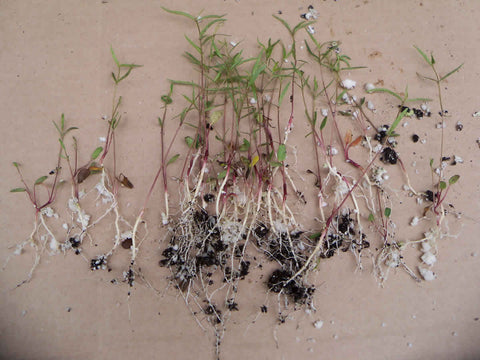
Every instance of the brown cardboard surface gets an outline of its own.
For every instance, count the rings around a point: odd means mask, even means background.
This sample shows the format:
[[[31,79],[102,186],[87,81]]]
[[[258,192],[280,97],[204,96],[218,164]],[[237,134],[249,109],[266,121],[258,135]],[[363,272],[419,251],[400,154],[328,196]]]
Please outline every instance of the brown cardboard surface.
[[[444,99],[450,115],[445,146],[448,154],[459,154],[465,161],[452,170],[462,177],[447,199],[463,217],[459,220],[449,219],[451,237],[439,241],[439,261],[434,267],[439,279],[418,284],[402,271],[392,272],[383,289],[378,286],[370,270],[356,271],[354,259],[344,254],[322,264],[311,280],[317,287],[315,298],[317,312],[292,311],[286,323],[278,326],[273,299],[268,314],[259,314],[259,307],[266,302],[264,279],[253,276],[241,283],[240,312],[233,313],[222,343],[221,359],[480,359],[480,319],[479,168],[477,139],[480,135],[480,122],[471,114],[480,110],[478,93],[480,54],[479,2],[471,1],[436,0],[412,1],[327,1],[311,3],[320,14],[315,33],[323,40],[338,39],[355,64],[369,67],[352,75],[359,83],[385,81],[385,85],[401,92],[408,83],[410,93],[435,98],[435,86],[419,80],[415,73],[429,71],[411,45],[415,44],[435,55],[440,71],[445,72],[464,61],[464,68],[444,84]],[[122,87],[124,122],[118,130],[118,167],[124,169],[136,187],[121,194],[121,205],[128,220],[133,222],[158,167],[158,124],[160,98],[168,89],[167,79],[193,79],[195,75],[181,55],[187,46],[183,34],[192,32],[186,21],[163,12],[161,6],[187,11],[229,14],[223,31],[252,49],[257,39],[286,38],[284,30],[271,16],[280,10],[287,21],[294,24],[310,3],[303,1],[94,1],[1,1],[0,6],[0,97],[2,140],[0,147],[1,176],[0,183],[0,262],[5,262],[16,246],[30,234],[34,214],[24,194],[9,193],[19,182],[11,161],[21,161],[27,180],[54,168],[58,142],[52,120],[57,121],[64,112],[68,123],[79,127],[79,149],[88,151],[98,145],[98,136],[105,136],[102,116],[110,111],[112,62],[109,47],[113,46],[119,57],[142,65]],[[166,289],[167,270],[157,266],[163,233],[159,225],[161,194],[157,189],[148,208],[149,235],[142,246],[139,261],[146,279],[157,291],[137,283],[127,298],[128,286],[110,284],[110,280],[121,272],[128,256],[121,253],[111,265],[114,272],[91,272],[83,258],[72,254],[51,256],[45,251],[31,281],[15,290],[15,285],[26,276],[35,258],[31,248],[12,258],[0,275],[0,358],[5,359],[214,359],[212,332],[199,327],[175,289]],[[428,139],[426,144],[405,142],[402,152],[412,173],[411,161],[417,161],[420,174],[412,177],[412,182],[421,189],[430,182],[428,159],[438,153],[439,138],[433,122],[412,120],[402,131]],[[418,236],[422,233],[408,226],[410,216],[409,199],[399,193],[395,216],[399,237]],[[101,247],[111,242],[108,227],[95,229],[95,243]],[[418,251],[410,249],[410,265],[418,264]],[[462,132],[452,130],[458,120],[465,126]],[[85,250],[86,257],[95,255],[95,245]],[[311,325],[318,320],[325,322],[320,330]],[[68,191],[57,200],[65,204]],[[376,120],[380,125],[382,112],[380,108]],[[61,230],[61,220],[53,226]],[[392,185],[399,192],[400,183]]]

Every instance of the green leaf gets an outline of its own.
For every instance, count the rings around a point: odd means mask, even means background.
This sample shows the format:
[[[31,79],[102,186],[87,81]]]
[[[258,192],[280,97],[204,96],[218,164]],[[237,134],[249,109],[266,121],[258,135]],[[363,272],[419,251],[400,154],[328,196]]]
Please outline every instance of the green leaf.
[[[433,60],[433,56],[432,55],[432,59],[429,59],[427,55],[419,48],[415,45],[414,46],[415,48],[424,59],[429,65],[433,65],[432,60]]]
[[[273,15],[273,17],[282,23],[286,28],[290,34],[293,34],[291,29],[287,22],[283,19],[280,19],[282,18],[275,16],[277,15]]]
[[[239,146],[239,151],[248,151],[250,147],[250,142],[248,140],[244,139],[243,140],[243,144]]]
[[[430,160],[430,167],[432,168],[434,163],[434,159],[432,157]]]
[[[188,136],[186,136],[185,139],[185,141],[188,147],[192,147],[194,144],[194,139],[192,137]]]
[[[447,186],[445,182],[444,181],[440,181],[439,186],[441,190],[446,189]]]
[[[185,38],[189,43],[192,47],[194,47],[196,51],[200,54],[202,53],[202,52],[199,46],[194,43],[187,35],[184,35]]]
[[[19,192],[24,192],[27,190],[24,188],[13,188],[15,189],[11,189],[10,192],[14,193]]]
[[[453,175],[449,180],[449,184],[452,185],[454,184],[459,180],[460,176],[458,175]]]
[[[34,184],[37,185],[41,184],[49,177],[47,176],[42,176],[40,177],[36,180]]]
[[[388,89],[384,88],[375,88],[368,91],[366,92],[369,93],[378,93],[376,92],[383,93],[387,93],[397,98],[398,100],[403,101],[403,98],[398,94]]]
[[[286,158],[286,148],[285,144],[280,144],[277,151],[277,158],[279,162],[283,162]]]
[[[228,170],[224,170],[220,172],[217,177],[219,179],[224,179],[226,177],[227,171]]]
[[[282,165],[282,163],[274,161],[271,161],[270,164],[272,167],[281,167]]]
[[[279,97],[279,99],[278,106],[280,107],[282,103],[284,97],[290,86],[290,81],[289,81],[282,91]]]
[[[61,128],[62,132],[64,130],[65,118],[64,114],[62,112],[61,117]]]
[[[325,116],[322,121],[321,125],[320,126],[320,130],[323,130],[325,127],[327,123],[327,116]]]
[[[216,18],[216,19],[210,22],[201,30],[200,35],[202,38],[204,35],[210,27],[216,23],[221,22],[225,22],[225,19],[221,18]],[[205,19],[203,16],[202,19]]]
[[[161,118],[159,116],[157,119],[160,126],[162,127],[163,126],[163,122]]]
[[[17,169],[20,165],[20,164],[16,162],[13,162],[13,164]]]
[[[169,13],[186,17],[194,21],[196,21],[196,17],[195,17],[192,15],[181,11],[171,10],[166,8],[162,6],[161,8],[165,11]]]
[[[120,66],[120,64],[116,56],[112,46],[111,47],[111,54],[114,61],[119,68]]]
[[[120,67],[123,68],[133,68],[131,69],[136,68],[143,67],[143,65],[133,64],[134,63],[130,64],[126,63],[124,64],[120,64]]]
[[[400,113],[390,127],[387,132],[387,137],[391,136],[391,135],[400,122],[405,116],[409,109],[407,108]]]
[[[373,222],[374,220],[374,216],[371,212],[368,217],[368,221]]]
[[[386,217],[390,217],[391,213],[391,209],[392,208],[386,207],[384,211],[384,213]]]
[[[101,147],[97,147],[91,155],[91,160],[94,160],[99,156],[103,149],[103,147],[99,146]]]
[[[448,73],[439,80],[442,81],[444,80],[456,72],[460,70],[460,69],[463,65],[463,63],[456,68]]]
[[[53,121],[52,122],[57,130],[60,136],[62,136],[62,131],[60,127]]]
[[[162,97],[161,95],[161,100],[167,105],[171,104],[173,102],[172,98],[168,95],[163,95]]]
[[[179,158],[180,154],[175,154],[177,155],[172,156],[169,161],[168,161],[166,165],[168,166],[169,165],[173,163]]]

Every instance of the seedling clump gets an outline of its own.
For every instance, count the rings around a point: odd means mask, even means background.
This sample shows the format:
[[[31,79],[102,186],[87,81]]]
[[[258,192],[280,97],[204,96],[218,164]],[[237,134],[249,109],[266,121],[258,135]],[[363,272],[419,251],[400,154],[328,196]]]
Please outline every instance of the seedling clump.
[[[17,247],[17,254],[29,243],[37,250],[35,264],[24,283],[30,279],[39,261],[40,248],[46,244],[51,251],[70,250],[83,256],[85,243],[93,226],[110,221],[114,229],[111,249],[90,259],[90,270],[109,269],[108,262],[119,246],[131,253],[122,275],[123,281],[131,287],[144,278],[137,264],[141,243],[148,235],[146,217],[147,207],[158,182],[162,184],[162,223],[166,241],[157,260],[160,267],[168,269],[170,281],[183,297],[201,327],[201,313],[214,330],[217,356],[229,317],[242,308],[238,282],[265,271],[264,290],[276,294],[278,315],[282,324],[289,317],[285,314],[291,306],[315,310],[315,285],[309,281],[309,274],[338,253],[351,253],[359,269],[364,269],[363,258],[374,258],[373,270],[379,283],[383,284],[392,268],[402,268],[416,280],[433,280],[436,276],[431,267],[437,262],[436,241],[445,235],[442,226],[446,213],[443,203],[450,189],[459,179],[459,175],[446,176],[443,124],[438,168],[431,159],[432,186],[424,192],[416,192],[411,184],[401,150],[405,136],[399,126],[405,118],[414,116],[425,121],[434,116],[426,104],[428,98],[409,98],[408,87],[402,94],[370,84],[357,85],[354,74],[364,68],[351,65],[352,59],[342,52],[339,41],[319,41],[313,27],[318,14],[311,5],[298,24],[292,26],[281,17],[273,15],[288,36],[288,43],[277,40],[258,41],[257,53],[249,57],[218,30],[226,20],[224,15],[193,15],[186,12],[164,9],[168,13],[188,20],[196,34],[185,36],[189,49],[183,54],[196,72],[196,81],[169,80],[169,89],[161,98],[161,113],[158,118],[160,163],[156,174],[132,225],[121,214],[118,201],[121,192],[134,187],[132,181],[117,168],[115,135],[121,118],[122,97],[117,95],[119,85],[138,65],[120,62],[112,48],[111,53],[114,62],[112,111],[106,120],[105,141],[81,164],[76,138],[71,139],[71,147],[65,143],[66,135],[78,128],[65,126],[65,116],[56,124],[60,145],[55,169],[28,186],[18,163],[14,163],[23,186],[11,191],[26,193],[35,210],[34,228],[28,240]],[[394,220],[395,215],[386,165],[393,171],[398,168],[405,178],[404,190],[419,203],[428,203],[409,223],[413,226],[433,220],[421,240],[397,241]],[[53,209],[61,169],[67,169],[72,193],[66,206],[73,220],[65,226],[64,240],[59,242],[45,220],[57,216]],[[449,114],[444,110],[440,84],[449,76],[460,70],[461,65],[442,77],[437,72],[434,58],[415,48],[431,68],[435,77],[421,77],[436,84],[442,125]],[[390,120],[377,120],[372,98],[378,104],[383,93],[398,101]],[[92,187],[105,210],[95,218],[86,212],[89,192],[80,188],[89,185],[93,177],[97,183]],[[403,251],[409,243],[421,245],[420,265],[416,273],[405,264]],[[295,218],[312,199],[316,205],[315,224],[308,229]],[[175,213],[170,212],[170,196],[174,184],[181,191]],[[182,163],[174,178],[168,174],[174,163]],[[172,155],[172,147],[180,141],[184,152]],[[39,201],[40,189],[46,193],[47,201]],[[267,305],[259,303],[260,313],[267,313]],[[308,154],[303,163],[297,165],[297,158]],[[418,143],[420,137],[413,133],[411,140]],[[300,45],[306,49],[302,57],[298,51]],[[105,162],[110,153],[112,168]],[[461,157],[454,156],[454,163],[461,163]],[[411,103],[421,104],[419,108],[405,105]],[[170,107],[177,115],[171,116]]]

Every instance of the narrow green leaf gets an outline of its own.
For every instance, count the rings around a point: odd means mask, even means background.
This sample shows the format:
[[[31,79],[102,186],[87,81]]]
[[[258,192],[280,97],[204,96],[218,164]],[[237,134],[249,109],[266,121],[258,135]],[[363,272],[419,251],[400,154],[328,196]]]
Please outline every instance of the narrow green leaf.
[[[11,189],[10,192],[14,193],[19,192],[24,192],[27,190],[24,188],[13,188],[15,189]]]
[[[195,17],[192,15],[181,11],[171,10],[166,8],[162,6],[161,8],[165,11],[169,13],[181,16],[183,16],[190,19],[194,21],[196,21],[196,17]]]
[[[383,93],[387,93],[397,98],[398,100],[403,101],[403,98],[398,94],[388,89],[384,88],[375,88],[366,92],[370,93],[368,94],[372,93],[376,93],[378,92]]]
[[[53,121],[52,122],[59,133],[60,136],[62,136],[62,131],[58,125]]]
[[[133,64],[134,63],[130,64],[126,63],[124,64],[120,64],[120,67],[123,68],[133,68],[131,69],[136,68],[143,67],[143,65]]]
[[[280,144],[277,151],[277,158],[279,162],[283,162],[286,158],[286,148],[285,144]]]
[[[167,161],[167,166],[173,163],[179,158],[180,154],[175,154],[177,155],[172,156],[168,162]]]
[[[456,68],[448,73],[439,80],[442,81],[444,80],[456,72],[460,70],[460,68],[464,65],[463,63]]]
[[[400,122],[405,116],[409,109],[407,108],[400,113],[390,127],[387,132],[387,136],[391,136],[391,135]]]
[[[220,172],[217,177],[219,179],[224,179],[226,177],[227,171],[228,170],[224,170]]]
[[[163,126],[163,122],[161,118],[159,116],[157,119],[160,126],[161,128]]]
[[[374,216],[371,212],[368,217],[368,221],[373,222],[374,220]]]
[[[194,49],[200,54],[202,53],[202,52],[199,46],[194,43],[187,35],[184,35],[185,38]]]
[[[113,79],[115,83],[118,83],[118,81],[115,74],[114,73],[113,71],[111,74]]]
[[[185,139],[185,141],[188,147],[192,147],[194,144],[194,139],[192,137],[188,136],[186,136]]]
[[[49,176],[42,176],[40,177],[36,180],[34,184],[37,185],[38,185],[44,182],[48,177]]]
[[[386,207],[384,211],[384,213],[386,217],[390,217],[391,213],[391,209],[392,208]]]
[[[285,98],[286,93],[288,90],[290,86],[290,81],[289,81],[282,91],[279,97],[279,101],[278,106],[280,107],[282,103],[284,96]]]
[[[282,23],[286,28],[291,35],[293,35],[292,31],[290,27],[287,22],[283,19],[275,15],[273,15],[273,17]]]
[[[434,160],[432,157],[430,160],[430,166],[432,169],[434,161]]]
[[[447,186],[445,182],[444,181],[440,181],[439,186],[441,190],[446,189]]]
[[[203,37],[204,35],[210,27],[216,23],[221,22],[225,22],[225,19],[221,18],[218,18],[210,22],[202,29],[200,33],[200,37]]]
[[[429,65],[432,65],[432,62],[431,61],[425,53],[419,48],[415,45],[414,46],[415,48],[424,59]]]
[[[173,102],[172,98],[168,95],[163,95],[162,97],[161,95],[161,100],[167,105],[171,104]]]
[[[453,175],[449,180],[449,184],[452,185],[454,184],[459,180],[460,176],[458,175]]]
[[[239,146],[239,151],[245,152],[243,151],[248,151],[250,147],[250,142],[248,140],[244,139],[243,140],[243,144]]]
[[[75,130],[79,129],[77,128],[79,127],[71,127],[69,128],[65,131],[63,135],[65,136],[68,132]]]
[[[117,58],[112,46],[111,47],[111,54],[114,61],[119,68],[120,66],[120,64]]]
[[[320,130],[323,130],[325,127],[327,123],[327,116],[325,116],[322,121],[321,125],[320,126]]]
[[[91,155],[91,160],[94,160],[99,156],[103,149],[103,147],[99,146],[101,147],[97,147]]]
[[[63,113],[61,115],[61,129],[63,132],[64,128],[65,122],[65,117]]]

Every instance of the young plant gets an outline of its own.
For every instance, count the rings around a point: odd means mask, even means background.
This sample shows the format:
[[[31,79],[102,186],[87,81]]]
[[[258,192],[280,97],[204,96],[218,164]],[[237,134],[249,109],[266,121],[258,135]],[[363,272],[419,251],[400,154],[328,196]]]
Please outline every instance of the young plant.
[[[15,254],[20,254],[23,250],[25,246],[30,245],[35,249],[35,261],[26,279],[19,283],[17,287],[29,281],[32,277],[33,273],[40,261],[41,248],[47,247],[53,252],[58,251],[60,245],[51,229],[47,224],[45,217],[59,217],[50,206],[54,203],[59,185],[60,185],[59,176],[61,169],[62,154],[64,147],[65,136],[71,131],[77,129],[76,127],[65,128],[65,116],[62,114],[59,124],[53,122],[59,134],[59,149],[55,168],[46,175],[40,176],[30,187],[25,180],[19,162],[13,162],[23,186],[9,190],[14,193],[26,193],[34,209],[34,225],[31,233],[27,239],[16,247]],[[45,230],[45,235],[40,235],[40,229]],[[54,177],[52,181],[46,182],[50,177]]]

